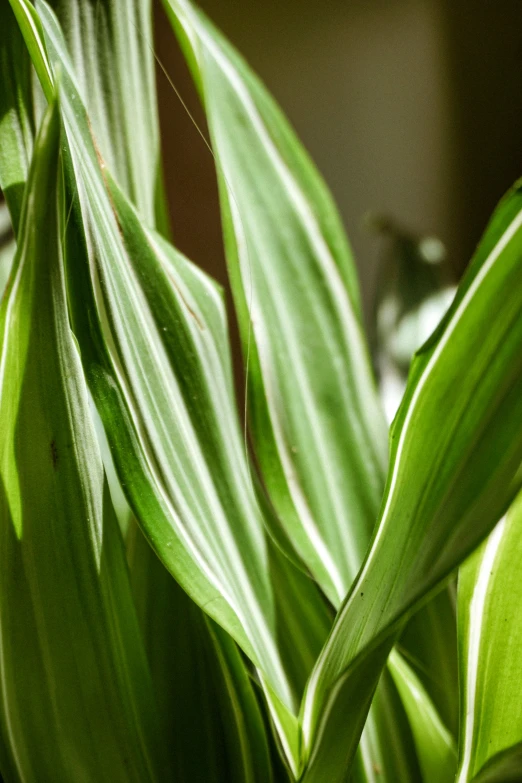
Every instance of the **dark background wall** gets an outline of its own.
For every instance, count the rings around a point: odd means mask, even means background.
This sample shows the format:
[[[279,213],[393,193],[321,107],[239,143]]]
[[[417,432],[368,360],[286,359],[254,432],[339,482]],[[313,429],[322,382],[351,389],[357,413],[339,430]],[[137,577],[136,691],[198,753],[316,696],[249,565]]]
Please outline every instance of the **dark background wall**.
[[[357,259],[366,304],[371,300],[380,241],[365,229],[364,216],[369,212],[387,215],[413,231],[438,235],[447,246],[449,259],[458,274],[463,270],[497,200],[522,172],[522,2],[516,0],[222,0],[201,0],[201,5],[241,51],[275,95],[328,182],[339,205]],[[213,161],[164,76],[158,75],[166,177],[175,239],[184,252],[225,281]],[[156,22],[157,53],[201,126],[205,120],[176,44],[158,3]]]

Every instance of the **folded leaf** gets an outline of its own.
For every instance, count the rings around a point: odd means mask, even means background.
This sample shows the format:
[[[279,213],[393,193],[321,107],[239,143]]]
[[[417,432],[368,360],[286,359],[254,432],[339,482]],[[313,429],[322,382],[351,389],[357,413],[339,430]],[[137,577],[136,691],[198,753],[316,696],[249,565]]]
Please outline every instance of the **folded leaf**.
[[[522,415],[522,290],[519,283],[522,266],[522,190],[517,187],[503,200],[496,211],[445,320],[414,360],[405,397],[391,431],[391,465],[379,523],[362,570],[343,606],[308,685],[302,717],[305,755],[311,764],[309,780],[314,780],[312,767],[319,770],[319,759],[339,753],[339,769],[344,768],[355,748],[362,721],[354,705],[366,711],[383,664],[404,618],[441,584],[487,534],[510,503],[521,483],[522,435],[519,425]],[[340,723],[349,703],[354,724]],[[344,744],[335,734],[344,729]]]
[[[522,706],[520,698],[520,683],[522,679],[522,588],[519,569],[522,556],[522,496],[518,496],[504,520],[500,522],[480,549],[466,563],[459,572],[458,608],[459,632],[459,658],[461,693],[461,741],[458,783],[482,778],[483,770],[488,766],[488,780],[520,779],[522,771]],[[510,767],[518,771],[518,777],[491,776],[495,767]]]
[[[0,596],[0,733],[8,755],[7,780],[53,780],[160,781],[170,774],[163,755],[164,741],[156,717],[153,689],[140,636],[119,529],[112,510],[88,405],[87,392],[76,345],[69,327],[61,243],[65,220],[59,152],[59,113],[54,103],[47,112],[37,145],[23,203],[18,248],[11,280],[0,311]]]

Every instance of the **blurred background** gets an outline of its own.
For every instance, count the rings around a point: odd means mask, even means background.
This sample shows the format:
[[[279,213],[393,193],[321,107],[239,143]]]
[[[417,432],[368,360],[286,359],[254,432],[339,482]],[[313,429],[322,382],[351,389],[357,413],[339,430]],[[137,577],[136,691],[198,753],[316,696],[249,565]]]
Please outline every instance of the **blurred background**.
[[[368,229],[367,214],[382,217],[415,236],[434,235],[445,244],[449,267],[456,279],[463,271],[498,199],[522,173],[522,2],[518,0],[256,0],[200,0],[200,5],[243,54],[278,100],[333,192],[343,218],[359,268],[366,315],[370,315],[385,238]],[[183,251],[224,283],[225,279],[215,178],[211,157],[165,77],[157,71],[165,168],[174,238]],[[156,51],[200,126],[205,127],[203,114],[176,43],[158,1],[156,12]]]

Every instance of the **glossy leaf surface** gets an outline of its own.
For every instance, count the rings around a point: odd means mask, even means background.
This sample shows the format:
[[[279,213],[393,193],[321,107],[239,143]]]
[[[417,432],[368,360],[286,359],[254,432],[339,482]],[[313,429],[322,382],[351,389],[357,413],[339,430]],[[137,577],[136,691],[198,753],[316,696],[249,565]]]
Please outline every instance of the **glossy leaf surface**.
[[[325,749],[341,729],[342,705],[357,697],[363,710],[367,708],[383,664],[403,618],[449,575],[490,530],[508,506],[520,484],[520,464],[522,457],[522,433],[518,425],[522,415],[522,292],[518,283],[522,270],[522,193],[517,187],[499,204],[445,321],[414,360],[406,395],[391,431],[391,465],[380,519],[367,559],[338,617],[309,684],[302,718],[306,751],[319,766],[328,752],[330,763],[335,751]],[[355,747],[360,724],[354,716],[354,726],[347,730],[344,765]]]
[[[506,767],[522,776],[521,752],[522,740],[522,709],[520,685],[522,678],[522,585],[520,577],[520,564],[522,560],[522,496],[519,496],[504,519],[497,526],[487,540],[460,570],[458,599],[460,680],[461,684],[461,741],[458,783],[464,783],[484,774],[487,779],[496,780],[518,779],[507,776]]]
[[[362,562],[377,514],[383,486],[385,458],[382,453],[385,435],[379,403],[376,398],[358,317],[358,295],[350,256],[331,197],[279,111],[252,72],[214,27],[189,2],[171,0],[165,2],[204,100],[220,185],[229,271],[239,317],[249,375],[249,406],[254,444],[266,485],[289,537],[335,606],[339,605]],[[386,751],[376,727],[382,720],[371,714],[361,745],[361,769],[370,781],[377,766],[386,780]],[[385,708],[383,698],[376,709]]]

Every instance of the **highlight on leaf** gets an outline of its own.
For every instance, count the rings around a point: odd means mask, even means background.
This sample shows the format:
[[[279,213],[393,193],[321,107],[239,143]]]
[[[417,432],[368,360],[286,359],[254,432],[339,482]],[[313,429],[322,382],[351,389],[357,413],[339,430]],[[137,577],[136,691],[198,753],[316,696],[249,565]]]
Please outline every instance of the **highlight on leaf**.
[[[236,400],[227,308],[222,288],[170,242],[161,159],[150,0],[9,0],[0,11],[0,183],[5,199],[0,227],[0,716],[0,774],[5,783],[84,780],[261,783],[269,781],[427,783],[518,780],[522,775],[521,699],[513,683],[520,675],[518,580],[522,438],[522,191],[518,185],[500,202],[449,307],[431,337],[414,355],[400,406],[389,433],[372,368],[353,256],[331,194],[280,109],[242,57],[190,0],[162,0],[202,100],[217,177],[227,268],[242,346],[247,386],[247,438]],[[395,292],[414,313],[422,301],[413,301],[402,276]],[[389,333],[377,349],[379,356],[401,336]],[[452,594],[458,569],[458,623]],[[455,691],[458,666],[461,692],[460,716]]]

